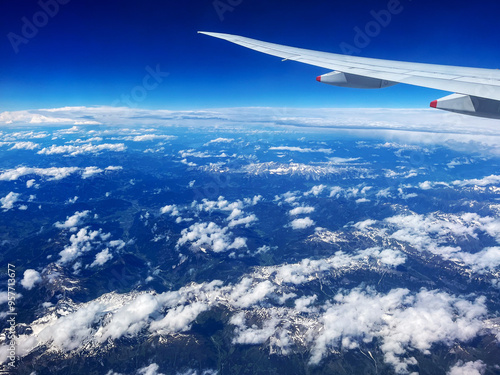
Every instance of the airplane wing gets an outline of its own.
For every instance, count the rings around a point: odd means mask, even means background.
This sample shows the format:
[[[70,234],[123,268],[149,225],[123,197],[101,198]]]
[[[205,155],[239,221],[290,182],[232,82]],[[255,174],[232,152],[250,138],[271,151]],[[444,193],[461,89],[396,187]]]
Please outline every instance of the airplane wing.
[[[401,83],[453,92],[455,93],[432,102],[431,107],[463,114],[500,119],[500,71],[495,69],[472,68],[396,61],[368,58],[337,54],[292,47],[271,43],[234,35],[208,32],[199,33],[222,39],[260,52],[279,57],[285,60],[291,60],[332,70],[333,72],[317,77],[318,81],[337,86],[361,88],[382,88]]]

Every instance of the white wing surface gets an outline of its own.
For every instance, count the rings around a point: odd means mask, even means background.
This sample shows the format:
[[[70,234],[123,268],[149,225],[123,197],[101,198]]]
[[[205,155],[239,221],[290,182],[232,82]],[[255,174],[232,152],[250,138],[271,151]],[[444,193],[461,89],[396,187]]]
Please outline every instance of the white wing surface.
[[[279,57],[286,60],[291,60],[332,70],[335,72],[318,77],[318,81],[338,86],[364,88],[382,88],[401,83],[453,92],[456,93],[431,103],[431,107],[466,114],[483,117],[500,118],[500,71],[495,69],[472,68],[386,60],[336,54],[286,46],[228,34],[205,32],[199,33],[226,40],[260,52]]]

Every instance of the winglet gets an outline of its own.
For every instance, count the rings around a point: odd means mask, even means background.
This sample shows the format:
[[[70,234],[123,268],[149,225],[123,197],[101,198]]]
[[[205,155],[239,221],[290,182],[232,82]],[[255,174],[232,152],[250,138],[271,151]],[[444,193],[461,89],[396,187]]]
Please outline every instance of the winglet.
[[[435,100],[430,103],[430,107],[435,108],[437,108],[437,102],[439,101]]]

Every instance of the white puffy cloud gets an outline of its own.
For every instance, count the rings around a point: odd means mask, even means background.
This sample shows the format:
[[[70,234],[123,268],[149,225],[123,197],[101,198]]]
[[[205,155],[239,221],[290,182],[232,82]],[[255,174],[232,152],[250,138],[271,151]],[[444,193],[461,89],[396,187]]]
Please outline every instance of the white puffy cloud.
[[[160,210],[161,214],[169,214],[172,216],[179,216],[179,210],[177,206],[178,205],[172,204],[174,205],[167,205],[161,208]]]
[[[239,209],[240,208],[235,208],[230,212],[232,213],[228,216],[227,220],[232,220],[243,215],[243,210]]]
[[[430,181],[425,181],[418,184],[418,187],[423,190],[429,190],[436,187],[447,187],[449,188],[453,186],[462,188],[471,186],[474,187],[481,187],[483,188],[490,185],[500,185],[500,175],[491,175],[480,179],[474,179],[456,180],[450,183],[439,181],[432,182]]]
[[[70,128],[62,129],[58,130],[57,133],[62,134],[75,134],[81,131],[81,130],[78,126],[74,126]]]
[[[484,270],[493,270],[497,269],[500,265],[500,247],[489,247],[491,248],[486,248],[476,253],[458,252],[450,256],[450,259],[460,261],[467,265],[471,267],[472,271],[481,273]]]
[[[356,251],[354,254],[348,254],[342,251],[337,251],[332,257],[321,259],[312,259],[306,258],[297,263],[288,264],[263,268],[265,274],[275,276],[267,276],[279,284],[283,282],[299,285],[320,278],[334,270],[350,269],[362,267],[368,268],[373,263],[387,267],[393,267],[404,263],[406,259],[405,255],[398,250],[386,249],[375,247]]]
[[[256,254],[262,254],[266,253],[271,250],[271,246],[267,245],[263,245],[261,246],[257,249]]]
[[[7,141],[14,142],[21,139],[37,139],[46,138],[50,135],[48,132],[44,131],[39,131],[28,130],[24,131],[18,131],[14,132],[4,133],[2,138]]]
[[[183,159],[179,162],[186,165],[189,167],[197,167],[197,164],[192,162],[188,162],[186,158]]]
[[[315,210],[315,208],[314,207],[306,206],[299,206],[289,211],[289,215],[296,216],[294,215],[307,214],[314,212]]]
[[[158,309],[159,305],[157,298],[150,294],[142,294],[116,311],[108,324],[103,327],[98,334],[98,338],[100,342],[104,342],[108,339],[116,339],[126,335],[137,335],[142,329],[146,327],[147,321],[150,315]]]
[[[338,186],[333,186],[335,187],[331,187],[329,195],[329,197],[333,197],[338,198],[343,191],[343,189],[342,188]]]
[[[0,292],[0,305],[8,302],[8,293],[7,291],[4,291]]]
[[[176,136],[168,135],[148,134],[144,134],[146,135],[140,135],[132,137],[127,137],[126,140],[131,140],[135,142],[153,141],[158,140],[170,140],[178,138]]]
[[[32,323],[33,333],[29,335],[22,335],[18,336],[17,354],[22,357],[26,355],[32,350],[44,344],[65,352],[76,350],[89,341],[98,344],[119,338],[125,335],[136,336],[144,329],[148,328],[150,323],[161,322],[152,320],[153,314],[156,318],[161,309],[167,308],[167,312],[176,311],[169,315],[173,320],[158,328],[166,331],[170,326],[177,331],[186,331],[197,316],[194,312],[198,303],[214,303],[221,282],[213,282],[209,284],[192,285],[175,292],[167,292],[160,295],[144,294],[138,294],[119,295],[112,293],[102,296],[97,300],[75,306],[61,316],[54,311],[47,316]],[[4,359],[4,345],[0,350],[0,360]],[[152,333],[156,334],[156,329],[151,329]]]
[[[485,298],[459,297],[435,290],[410,291],[406,289],[393,289],[384,294],[364,286],[339,292],[332,300],[319,304],[316,295],[298,297],[279,280],[277,269],[285,266],[262,267],[251,276],[243,277],[239,283],[224,285],[219,280],[208,284],[191,284],[181,289],[160,294],[148,293],[119,295],[112,293],[102,296],[98,300],[76,306],[66,316],[43,317],[32,324],[33,334],[18,337],[18,354],[22,357],[40,345],[48,345],[64,351],[74,350],[84,343],[101,343],[125,336],[136,337],[145,333],[165,335],[189,330],[192,324],[200,313],[220,304],[233,312],[229,323],[235,326],[233,344],[268,345],[273,352],[288,353],[293,347],[306,348],[311,353],[310,363],[318,363],[332,351],[356,349],[376,339],[387,363],[392,365],[397,373],[406,373],[410,364],[417,364],[411,353],[416,350],[426,355],[437,344],[449,346],[472,339],[483,332],[486,313]],[[337,266],[342,267],[341,262],[351,268],[354,260],[348,257],[342,262],[337,259]],[[294,307],[281,306],[285,299],[294,299]],[[301,263],[317,275],[319,262],[314,271],[307,261]],[[471,366],[458,364],[457,368]],[[278,306],[273,306],[273,301],[278,302]]]
[[[379,190],[376,194],[376,198],[390,198],[391,196],[391,189],[389,188]]]
[[[246,238],[240,237],[236,237],[231,246],[229,249],[233,248],[235,249],[239,249],[247,246],[246,242]]]
[[[482,273],[500,265],[500,248],[496,247],[487,248],[475,253],[466,252],[456,243],[456,239],[477,238],[479,233],[484,233],[492,237],[498,242],[500,241],[500,219],[492,217],[482,217],[475,213],[464,213],[460,215],[434,213],[427,215],[398,215],[385,219],[384,222],[390,224],[389,236],[397,240],[408,243],[420,251],[428,251],[443,258],[469,267],[474,272]]]
[[[118,143],[112,144],[107,143],[95,145],[91,144],[86,144],[77,146],[73,145],[65,145],[59,146],[53,145],[48,148],[44,148],[38,152],[38,154],[45,155],[64,154],[68,154],[72,156],[80,155],[85,154],[97,154],[104,151],[120,152],[126,150],[126,146],[122,143]]]
[[[486,364],[480,360],[475,361],[465,362],[460,361],[451,368],[447,373],[447,375],[483,375],[486,370]]]
[[[252,223],[258,220],[256,216],[253,214],[250,215],[242,218],[237,219],[233,219],[228,223],[228,227],[231,228],[236,226],[243,225],[246,227],[249,227],[251,223]]]
[[[393,179],[397,178],[402,179],[400,178],[404,178],[406,179],[418,176],[419,170],[412,169],[408,170],[395,171],[390,169],[384,169],[384,177],[389,178],[387,179],[393,178]]]
[[[294,230],[303,229],[313,226],[315,223],[313,220],[308,217],[304,217],[306,218],[300,218],[296,219],[291,222],[291,225]]]
[[[243,200],[245,204],[249,205],[254,206],[263,199],[262,195],[255,195],[254,197],[250,198],[244,198]]]
[[[0,181],[13,181],[17,180],[21,177],[29,175],[35,175],[53,180],[60,180],[69,176],[75,173],[80,172],[83,178],[89,177],[93,174],[102,173],[103,170],[93,166],[93,167],[80,168],[76,167],[64,167],[56,168],[58,167],[42,168],[20,167],[3,171],[0,175]],[[123,167],[115,166],[109,166],[103,171],[112,171],[121,170]],[[33,186],[35,180],[28,180],[33,182],[31,182],[29,187]]]
[[[217,200],[213,201],[206,199],[202,199],[201,203],[197,201],[192,202],[191,208],[196,210],[198,215],[203,212],[207,212],[210,213],[214,211],[219,211],[229,215],[226,219],[228,222],[228,229],[240,225],[245,225],[245,227],[249,227],[252,223],[258,220],[255,214],[245,215],[244,209],[255,205],[262,200],[262,195],[257,195],[251,198],[246,198],[232,202],[226,200],[223,196],[219,196]],[[165,206],[161,211],[170,212],[178,211],[176,208],[174,211],[174,206]],[[227,228],[224,228],[223,231],[226,232]]]
[[[216,223],[211,222],[209,223],[197,223],[192,225],[188,228],[183,229],[181,233],[181,238],[177,241],[177,246],[181,246],[190,243],[192,247],[204,251],[208,248],[216,253],[244,247],[246,242],[243,238],[238,237],[232,241],[228,228],[220,228]]]
[[[126,244],[123,240],[119,239],[121,240],[112,240],[108,242],[108,244],[109,246],[114,248],[118,250],[120,250],[126,246]]]
[[[123,167],[121,166],[109,166],[105,168],[105,171],[118,171],[123,169]]]
[[[282,205],[283,203],[284,202],[291,205],[298,205],[297,201],[299,198],[298,194],[300,193],[297,191],[291,192],[293,191],[289,191],[280,195],[276,195],[274,199],[275,202],[278,202],[278,205]]]
[[[72,123],[75,121],[70,118],[54,117],[50,117],[24,110],[25,111],[6,111],[0,113],[0,124],[9,124],[21,122],[24,123],[35,123],[33,124],[42,123]]]
[[[323,328],[313,340],[313,348],[311,354],[311,363],[318,363],[331,349],[338,348],[354,349],[364,342],[371,342],[375,337],[382,341],[380,348],[384,354],[384,361],[392,365],[397,373],[406,373],[408,364],[416,364],[416,359],[405,356],[412,348],[428,355],[432,345],[439,343],[449,345],[455,341],[466,341],[476,336],[483,327],[482,320],[486,313],[485,298],[479,298],[472,302],[442,292],[423,290],[413,296],[407,289],[394,289],[386,294],[380,294],[370,290],[355,289],[347,293],[338,294],[335,298],[335,304],[327,308],[320,319]]]
[[[54,180],[59,180],[64,178],[80,170],[76,167],[64,167],[58,168],[54,167],[50,168],[40,168],[20,167],[17,168],[4,171],[0,174],[0,180],[7,181],[14,181],[18,179],[23,176],[30,175],[34,174],[43,177],[48,177]]]
[[[196,201],[192,203],[192,207],[197,209],[199,211],[211,212],[215,210],[230,212],[232,213],[235,209],[243,210],[245,207],[245,203],[240,200],[234,202],[230,202],[223,197],[224,196],[219,196],[217,201],[211,201],[207,199],[203,199],[201,203],[199,203]]]
[[[234,139],[232,138],[228,138],[218,137],[220,138],[213,139],[206,143],[205,146],[207,146],[216,143],[230,143],[234,142]]]
[[[23,142],[17,142],[9,149],[12,150],[33,150],[37,148],[40,148],[40,145],[30,141],[25,141]]]
[[[57,222],[53,225],[60,229],[68,229],[73,228],[77,226],[81,223],[82,219],[86,218],[89,215],[90,211],[88,210],[84,210],[86,211],[81,211],[74,212],[76,213],[71,216],[67,217],[65,222]]]
[[[351,163],[351,162],[360,160],[360,158],[359,157],[353,158],[332,157],[329,157],[328,160],[333,163],[336,164],[340,164]]]
[[[72,197],[74,198],[68,198],[65,203],[66,204],[72,204],[76,203],[76,201],[80,198],[77,196]]]
[[[82,306],[74,312],[55,320],[51,320],[47,323],[41,326],[37,327],[40,331],[34,336],[21,340],[18,350],[18,354],[22,356],[38,345],[50,342],[55,347],[65,351],[73,350],[81,346],[83,342],[89,338],[93,332],[92,325],[98,317],[98,313],[102,310],[102,305],[96,301]]]
[[[313,260],[306,258],[298,263],[283,265],[273,268],[276,272],[276,279],[283,282],[299,285],[315,279],[320,275],[326,271],[338,268],[346,267],[353,263],[353,261],[349,256],[342,252],[337,252],[334,256],[326,259],[317,260]]]
[[[473,160],[472,160],[468,158],[456,158],[454,159],[448,163],[447,162],[447,167],[451,169],[455,167],[456,166],[464,165],[468,165],[473,163]]]
[[[1,198],[0,199],[1,207],[4,211],[8,211],[13,208],[15,203],[18,201],[20,194],[12,192],[9,192],[5,197]]]
[[[209,304],[199,301],[197,301],[190,304],[177,306],[168,310],[167,314],[161,320],[153,321],[150,326],[150,330],[162,332],[180,332],[189,329],[190,325],[200,313],[209,309]]]
[[[365,203],[370,202],[370,200],[366,198],[358,198],[360,199],[356,199],[355,202],[355,203],[359,204],[360,203]]]
[[[60,257],[58,263],[62,264],[66,264],[73,261],[84,254],[92,250],[97,246],[101,245],[103,241],[107,240],[111,235],[102,233],[102,230],[96,230],[92,231],[87,228],[81,228],[76,234],[72,234],[70,238],[70,244],[64,247],[64,249],[59,253]],[[100,260],[104,260],[107,256],[104,252],[99,258]]]
[[[81,139],[77,139],[73,141],[69,141],[71,142],[78,143],[97,142],[100,142],[104,139],[101,137],[89,137],[91,138]]]
[[[363,184],[354,186],[347,188],[343,188],[338,186],[334,186],[330,188],[329,197],[337,198],[354,199],[358,203],[362,203],[368,201],[367,197],[368,197],[372,188],[371,186],[365,186]],[[386,189],[387,190],[377,192],[375,195],[377,198],[390,196],[390,192]]]
[[[233,339],[233,343],[238,344],[254,345],[259,344],[263,344],[275,333],[277,325],[279,322],[279,320],[273,317],[267,319],[262,323],[262,327],[260,328],[254,325],[247,328],[243,312],[231,318],[230,323],[236,326],[234,333],[235,333],[235,337]]]
[[[165,375],[162,373],[158,372],[159,370],[159,366],[155,363],[150,364],[150,365],[139,369],[137,372],[138,375]]]
[[[387,266],[391,266],[395,267],[406,262],[406,257],[403,253],[397,250],[387,249],[383,249],[376,247],[363,250],[359,250],[353,258],[357,260],[364,259],[375,259],[379,263],[383,264]]]
[[[429,181],[425,181],[418,184],[419,188],[423,190],[429,190],[433,188],[434,184],[434,183]]]
[[[267,280],[259,283],[254,283],[251,278],[243,278],[233,289],[230,297],[234,306],[242,308],[246,308],[256,304],[261,301],[267,296],[275,290],[275,286],[271,282]]]
[[[123,240],[110,240],[111,234],[102,232],[102,229],[96,230],[91,230],[87,227],[78,229],[84,219],[89,215],[90,211],[78,211],[73,215],[67,217],[65,222],[58,222],[53,225],[61,229],[68,229],[73,233],[69,239],[69,244],[65,246],[63,250],[59,252],[60,258],[58,261],[59,264],[65,265],[75,260],[84,254],[94,250],[100,250],[95,256],[94,260],[90,265],[90,267],[100,266],[113,258],[112,250],[117,251],[123,249],[126,245]],[[79,268],[75,263],[74,267],[76,272]]]
[[[409,193],[405,192],[402,188],[398,188],[398,193],[400,198],[405,200],[418,197],[418,194],[414,193]]]
[[[367,295],[365,291],[355,290],[346,295],[338,294],[335,298],[336,303],[327,309],[321,317],[321,323],[324,328],[314,340],[313,349],[311,355],[310,362],[317,364],[328,352],[328,348],[341,347],[345,347],[348,349],[356,349],[359,345],[359,341],[371,342],[373,338],[374,331],[378,329],[378,325],[382,325],[384,315],[391,312],[397,308],[403,298],[409,290],[397,289],[392,291],[387,295]],[[359,309],[354,308],[357,305]]]
[[[304,193],[305,196],[312,195],[316,197],[317,196],[323,192],[327,187],[326,185],[320,184],[322,185],[317,185],[312,187],[308,192]]]
[[[207,158],[218,157],[218,156],[207,153],[209,152],[203,151],[197,151],[194,149],[190,149],[188,150],[183,150],[179,151],[179,154],[181,158],[193,157],[198,158]]]
[[[94,175],[103,173],[103,170],[97,167],[93,166],[89,167],[86,167],[86,168],[82,170],[81,175],[83,179],[89,178],[90,177]]]
[[[317,299],[317,295],[314,295],[310,296],[304,296],[299,298],[295,300],[295,310],[299,312],[308,312],[310,311],[309,306],[314,303]]]
[[[473,179],[459,180],[453,181],[452,185],[464,187],[465,186],[480,186],[482,187],[490,185],[500,185],[500,175],[492,175],[479,179]]]
[[[91,265],[91,267],[100,266],[107,262],[108,261],[113,258],[113,256],[107,248],[96,254],[96,256],[94,261]]]
[[[355,223],[353,226],[358,229],[362,231],[364,231],[371,226],[377,223],[377,221],[372,219],[368,219],[363,221]]]
[[[269,150],[274,151],[286,151],[304,153],[316,152],[329,154],[333,152],[333,150],[329,149],[322,148],[320,149],[315,149],[298,147],[290,146],[279,146],[275,147],[270,147]]]
[[[28,269],[24,272],[23,277],[21,281],[21,285],[26,289],[31,290],[35,285],[35,284],[39,283],[42,279],[39,272],[33,269]]]

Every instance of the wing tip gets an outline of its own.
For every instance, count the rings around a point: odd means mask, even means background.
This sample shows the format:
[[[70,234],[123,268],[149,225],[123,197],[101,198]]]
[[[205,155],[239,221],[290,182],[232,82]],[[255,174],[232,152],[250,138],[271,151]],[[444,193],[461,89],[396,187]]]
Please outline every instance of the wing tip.
[[[211,32],[201,31],[197,31],[198,34],[202,34],[210,36],[220,35],[217,33]]]
[[[226,34],[213,32],[199,31],[196,33],[201,34],[207,35],[209,36],[221,38],[226,36],[230,36],[232,35]]]
[[[430,107],[435,108],[437,108],[437,102],[439,101],[435,100],[430,103]]]

